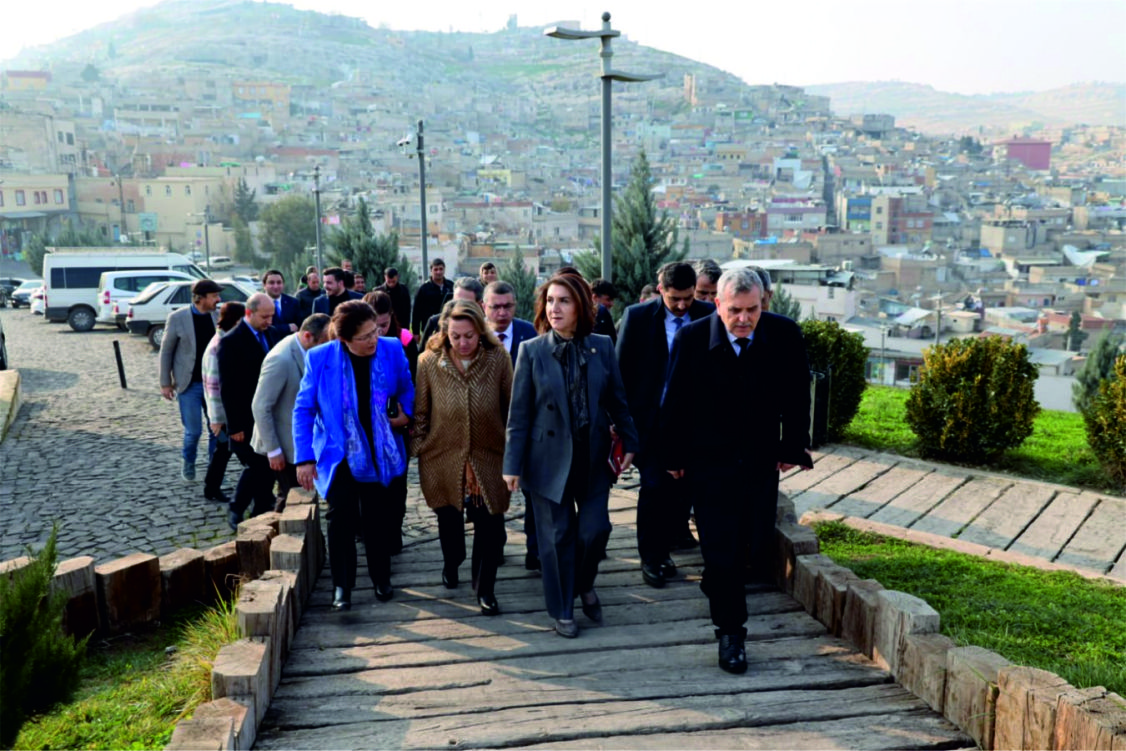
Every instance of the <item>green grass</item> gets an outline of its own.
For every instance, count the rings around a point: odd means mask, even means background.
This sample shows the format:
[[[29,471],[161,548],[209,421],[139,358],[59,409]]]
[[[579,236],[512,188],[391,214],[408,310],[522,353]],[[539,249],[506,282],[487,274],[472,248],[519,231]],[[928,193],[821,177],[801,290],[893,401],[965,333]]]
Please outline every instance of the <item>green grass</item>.
[[[965,554],[941,550],[857,531],[837,522],[816,525],[822,553],[864,578],[875,578],[885,587],[921,597],[941,614],[941,631],[960,645],[977,645],[994,651],[1013,662],[1054,672],[1079,688],[1102,686],[1126,696],[1126,588],[1082,578],[1069,572],[1046,572],[1032,568],[987,561]]]
[[[224,604],[211,609],[196,608],[163,627],[90,644],[79,687],[72,701],[27,721],[16,740],[15,749],[161,749],[169,742],[176,720],[190,715],[199,704],[210,700],[210,664],[222,646],[237,639],[237,620],[231,605]]]
[[[1011,473],[1034,479],[1120,494],[1122,489],[1114,486],[1101,467],[1088,445],[1083,420],[1080,414],[1044,409],[1035,419],[1033,433],[1022,445],[1005,453],[995,463],[984,465],[986,469]],[[920,457],[915,436],[905,422],[907,389],[869,384],[864,393],[859,411],[845,432],[844,442],[867,448],[891,452],[911,457]]]

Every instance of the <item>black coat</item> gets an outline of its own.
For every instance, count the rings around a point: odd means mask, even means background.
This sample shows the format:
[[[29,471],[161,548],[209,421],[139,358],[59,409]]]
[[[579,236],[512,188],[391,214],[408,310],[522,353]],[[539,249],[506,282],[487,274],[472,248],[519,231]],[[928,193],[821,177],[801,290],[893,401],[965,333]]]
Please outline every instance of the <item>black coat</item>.
[[[445,278],[441,287],[428,279],[419,289],[415,296],[410,325],[411,331],[418,335],[431,316],[441,313],[443,305],[453,297],[453,282]]]
[[[254,423],[252,404],[266,351],[245,319],[219,341],[218,356],[221,400],[227,416],[227,430],[229,436],[244,431],[249,442]],[[264,332],[268,344],[271,349],[280,339],[272,328]]]
[[[664,322],[669,313],[662,300],[658,297],[643,303],[638,303],[627,308],[621,321],[616,350],[632,416],[640,437],[643,454],[650,448],[649,444],[657,429],[658,412],[668,373],[669,353]],[[713,304],[694,300],[687,312],[693,322],[712,315],[716,309]],[[647,460],[647,456],[640,456],[642,464]]]
[[[313,291],[307,287],[303,287],[296,293],[295,297],[299,305],[300,314],[302,322],[313,313],[314,301],[323,294],[323,290]]]
[[[659,439],[664,467],[670,470],[685,469],[691,472],[706,472],[713,466],[771,472],[776,462],[809,465],[810,380],[810,374],[801,329],[792,319],[770,313],[763,313],[754,331],[754,339],[746,356],[738,359],[721,318],[715,315],[685,326],[674,340],[667,389],[660,412]]]
[[[382,291],[390,296],[395,317],[401,328],[409,329],[411,325],[411,299],[409,291],[400,282],[393,287],[389,287],[385,284],[376,287],[376,291]]]

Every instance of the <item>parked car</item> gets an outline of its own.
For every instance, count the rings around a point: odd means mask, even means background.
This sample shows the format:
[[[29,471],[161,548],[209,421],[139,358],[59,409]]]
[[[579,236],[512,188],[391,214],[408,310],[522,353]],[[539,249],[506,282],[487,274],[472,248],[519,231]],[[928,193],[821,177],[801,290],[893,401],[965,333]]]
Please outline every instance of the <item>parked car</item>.
[[[30,299],[30,310],[33,315],[45,315],[46,305],[46,294],[45,287],[40,287],[32,292]]]
[[[124,330],[124,320],[118,322],[114,312],[115,304],[133,298],[153,283],[177,280],[194,280],[193,276],[185,272],[160,269],[162,270],[133,270],[105,272],[101,275],[98,286],[96,320],[98,324],[117,325]]]
[[[159,349],[163,338],[165,323],[168,315],[174,311],[191,304],[191,288],[195,282],[194,281],[174,281],[151,288],[140,296],[129,301],[129,306],[126,316],[126,325],[131,334],[147,336],[154,349]],[[220,295],[221,301],[246,301],[254,292],[236,282],[229,280],[216,281],[222,288]]]
[[[255,276],[245,275],[236,275],[230,278],[248,288],[252,288],[257,292],[263,291],[263,286],[261,280]]]
[[[212,256],[209,264],[205,264],[205,266],[209,271],[222,270],[228,270],[233,268],[234,263],[232,258],[225,256]]]
[[[25,280],[13,278],[0,278],[0,307],[7,305],[9,297]]]
[[[41,290],[43,286],[43,280],[27,280],[14,290],[9,297],[9,305],[13,308],[17,308],[23,306],[30,306],[31,298],[32,293],[36,290]]]

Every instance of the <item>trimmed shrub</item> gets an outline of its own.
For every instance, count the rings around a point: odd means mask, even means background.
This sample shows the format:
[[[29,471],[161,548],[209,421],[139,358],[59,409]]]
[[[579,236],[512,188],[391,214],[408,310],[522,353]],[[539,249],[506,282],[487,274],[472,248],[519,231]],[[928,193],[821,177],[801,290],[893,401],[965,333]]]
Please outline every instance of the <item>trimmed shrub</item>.
[[[1116,360],[1122,352],[1123,345],[1126,344],[1126,335],[1105,331],[1096,341],[1080,370],[1076,374],[1076,380],[1072,387],[1074,405],[1081,414],[1086,414],[1091,403],[1098,394],[1101,383],[1105,380],[1113,377]]]
[[[859,409],[864,390],[867,386],[865,372],[868,350],[861,334],[848,332],[834,321],[807,320],[800,323],[804,338],[811,371],[831,372],[828,424],[828,441],[838,441]]]
[[[926,350],[919,381],[912,388],[906,404],[906,421],[918,438],[922,455],[969,463],[985,463],[995,459],[1006,450],[1020,445],[1032,432],[1034,418],[1041,409],[1034,395],[1034,383],[1039,373],[1029,359],[1027,347],[997,337],[956,339]]]
[[[63,631],[62,623],[66,600],[66,594],[51,588],[57,559],[56,548],[57,524],[45,545],[28,565],[0,579],[0,748],[11,748],[26,717],[67,699],[78,685],[80,665],[84,657],[87,638],[77,641]]]
[[[1120,488],[1126,488],[1126,355],[1120,355],[1115,362],[1113,372],[1110,378],[1103,380],[1096,395],[1083,415],[1085,423],[1089,445],[1113,482]]]

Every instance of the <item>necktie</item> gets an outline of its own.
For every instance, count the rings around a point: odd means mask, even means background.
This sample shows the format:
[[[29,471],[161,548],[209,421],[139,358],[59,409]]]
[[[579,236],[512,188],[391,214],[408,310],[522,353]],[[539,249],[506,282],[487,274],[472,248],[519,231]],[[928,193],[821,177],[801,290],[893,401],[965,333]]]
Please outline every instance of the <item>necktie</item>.
[[[497,335],[500,342],[503,344],[507,338],[507,333],[502,332]]]
[[[266,352],[270,351],[269,350],[269,346],[266,338],[264,332],[257,332],[257,337],[261,345]]]
[[[744,337],[736,338],[736,342],[740,345],[740,350],[739,354],[740,358],[747,352],[751,343],[751,339]]]
[[[279,323],[282,315],[280,298],[275,300],[275,308],[277,316]]]
[[[684,317],[674,317],[673,321],[674,325],[675,331],[679,331],[684,323]]]

